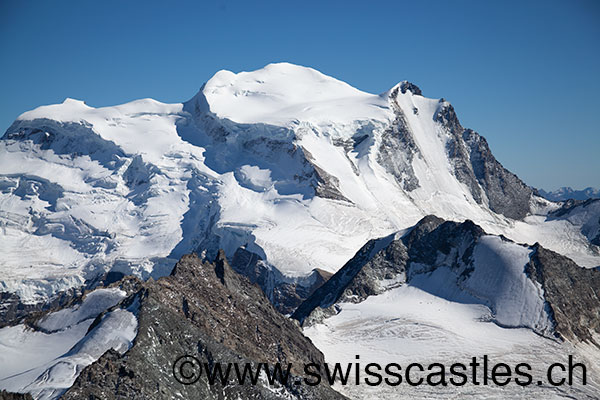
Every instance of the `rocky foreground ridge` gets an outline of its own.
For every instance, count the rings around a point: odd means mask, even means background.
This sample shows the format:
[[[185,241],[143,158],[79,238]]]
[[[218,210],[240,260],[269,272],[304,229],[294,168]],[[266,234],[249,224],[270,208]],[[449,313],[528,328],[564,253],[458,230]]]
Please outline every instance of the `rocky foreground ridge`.
[[[122,356],[110,350],[96,362],[82,371],[72,388],[64,394],[63,399],[99,398],[121,399],[138,398],[169,399],[174,397],[212,399],[232,398],[259,399],[293,398],[304,399],[338,399],[343,397],[328,387],[281,386],[272,389],[264,382],[258,385],[209,385],[205,373],[196,384],[186,386],[175,381],[173,375],[173,363],[178,356],[193,355],[203,363],[249,362],[290,363],[300,369],[291,371],[297,375],[305,363],[323,363],[323,356],[301,332],[298,326],[275,310],[259,288],[231,269],[222,251],[213,264],[202,261],[195,255],[184,256],[178,263],[170,276],[154,281],[133,283],[135,301],[139,301],[138,322],[138,333],[131,349]]]

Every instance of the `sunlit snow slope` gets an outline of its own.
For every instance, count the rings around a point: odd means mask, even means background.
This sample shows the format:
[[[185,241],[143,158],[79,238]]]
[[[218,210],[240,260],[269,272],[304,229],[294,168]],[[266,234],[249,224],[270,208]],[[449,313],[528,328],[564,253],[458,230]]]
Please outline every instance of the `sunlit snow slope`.
[[[599,303],[596,293],[600,271],[583,269],[564,257],[537,246],[532,247],[514,243],[500,236],[488,235],[471,222],[459,223],[443,221],[431,216],[425,218],[411,230],[367,243],[354,257],[301,305],[292,317],[304,323],[304,332],[323,352],[328,363],[356,364],[358,354],[362,367],[377,362],[382,368],[372,370],[396,383],[371,386],[363,380],[375,381],[374,377],[361,373],[361,384],[336,384],[335,388],[353,399],[497,398],[562,398],[595,399],[600,388],[597,311]],[[513,368],[519,363],[528,363],[531,367],[533,385],[520,386],[513,381],[506,385],[482,385],[483,367],[477,370],[478,383],[454,384],[449,366],[455,363],[469,364],[474,356],[480,364],[485,354],[491,366],[501,362]],[[572,386],[554,386],[547,380],[546,369],[555,362],[568,363],[569,354],[587,366],[586,382],[582,382],[582,370]],[[446,367],[445,384],[410,386],[405,374],[411,363],[420,363],[425,367],[421,374],[414,367],[409,376],[413,383],[428,376],[427,365],[440,362]],[[399,385],[397,378],[385,372],[384,366],[393,362],[402,367],[403,380]]]
[[[600,265],[600,257],[582,232],[579,220],[547,220],[546,214],[559,206],[532,195],[531,190],[493,158],[483,137],[461,127],[450,103],[423,97],[417,87],[404,81],[381,95],[368,94],[312,69],[284,63],[269,65],[259,71],[236,73],[221,71],[208,81],[194,98],[183,104],[164,104],[147,98],[115,107],[93,108],[69,98],[63,104],[44,106],[20,115],[0,142],[0,290],[14,292],[27,302],[39,301],[69,287],[79,286],[110,269],[144,277],[165,275],[181,255],[195,250],[213,253],[223,247],[230,255],[242,244],[289,277],[304,276],[316,267],[335,272],[369,239],[386,235],[415,224],[423,215],[434,214],[450,220],[472,219],[490,233],[502,233],[518,242],[539,242],[588,266]]]
[[[56,399],[71,386],[83,368],[94,362],[110,349],[124,353],[130,348],[137,333],[136,304],[126,309],[118,308],[105,313],[102,317],[95,321],[98,316],[121,301],[126,296],[125,292],[117,288],[108,288],[88,293],[80,304],[49,314],[32,327],[22,324],[0,329],[0,387],[11,392],[30,393],[37,399]]]
[[[404,381],[396,386],[382,384],[375,387],[364,384],[337,384],[333,387],[352,399],[396,399],[400,398],[427,399],[439,398],[518,399],[542,398],[547,399],[595,399],[600,388],[598,377],[599,355],[597,347],[587,344],[574,345],[569,342],[561,342],[538,335],[526,328],[503,328],[490,321],[490,309],[477,303],[451,301],[431,293],[436,287],[405,285],[370,298],[360,304],[344,303],[340,305],[340,312],[321,323],[307,328],[304,332],[324,354],[326,362],[340,362],[344,366],[357,362],[355,355],[359,355],[362,368],[369,363],[387,364],[396,363],[405,369],[412,363],[419,363],[425,366],[435,363],[442,363],[448,369],[452,363],[469,364],[474,356],[480,364],[484,355],[488,355],[490,364],[506,363],[513,368],[520,363],[527,363],[532,366],[531,374],[535,383],[523,388],[513,382],[506,386],[468,384],[464,386],[431,386],[424,384],[415,388]],[[545,369],[557,361],[568,365],[567,355],[573,355],[577,361],[585,364],[588,368],[586,385],[582,385],[581,371],[577,371],[573,386],[556,387],[547,382]],[[427,374],[413,370],[411,380],[425,379]],[[478,381],[482,383],[482,366],[477,371]],[[422,282],[431,285],[436,285],[433,277]],[[449,372],[446,379],[453,376]]]

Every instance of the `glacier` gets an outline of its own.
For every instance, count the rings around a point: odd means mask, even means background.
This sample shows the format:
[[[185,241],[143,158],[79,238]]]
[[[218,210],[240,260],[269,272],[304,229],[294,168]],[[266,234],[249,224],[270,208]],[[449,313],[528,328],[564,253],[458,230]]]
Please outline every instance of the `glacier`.
[[[89,293],[82,299],[81,303],[48,314],[32,326],[24,323],[0,329],[0,387],[11,392],[30,393],[37,399],[54,399],[60,397],[73,383],[83,368],[93,363],[111,348],[123,354],[130,348],[137,332],[136,304],[126,308],[111,309],[125,297],[126,293],[118,288],[102,288]]]
[[[426,99],[416,86],[404,81],[382,94],[369,94],[310,68],[279,62],[251,72],[218,71],[190,101],[169,105],[148,98],[113,107],[93,108],[78,100],[68,99],[61,104],[42,106],[19,116],[0,141],[0,290],[16,294],[25,303],[44,302],[61,291],[92,284],[109,271],[149,278],[167,275],[180,257],[195,250],[211,257],[221,248],[230,256],[241,246],[260,257],[266,265],[291,280],[304,278],[317,268],[330,272],[338,270],[365,242],[407,228],[429,213],[453,221],[472,220],[491,234],[501,234],[519,243],[539,243],[588,267],[600,266],[600,252],[587,236],[590,217],[598,219],[597,207],[588,219],[551,217],[561,205],[541,198],[494,159],[484,139],[471,130],[462,130],[451,104],[443,99]]]

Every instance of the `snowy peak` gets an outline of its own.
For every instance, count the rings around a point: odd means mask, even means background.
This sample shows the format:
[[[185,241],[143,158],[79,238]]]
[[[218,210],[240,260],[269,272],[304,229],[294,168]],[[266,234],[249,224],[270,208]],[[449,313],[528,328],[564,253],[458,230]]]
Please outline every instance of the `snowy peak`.
[[[396,97],[400,94],[405,94],[409,91],[409,94],[422,96],[421,89],[416,85],[406,80],[400,82],[393,87],[389,90],[385,92],[380,95],[382,97],[390,97],[393,93],[392,97]]]
[[[422,95],[421,90],[415,85],[407,81],[402,81],[389,90],[379,95],[363,92],[342,81],[326,75],[314,69],[287,63],[274,63],[256,71],[235,73],[227,70],[221,70],[205,83],[196,98],[203,97],[201,102],[209,105],[210,111],[220,118],[224,118],[239,123],[271,123],[275,125],[287,125],[294,122],[303,121],[319,124],[326,121],[349,122],[360,120],[370,120],[387,121],[391,116],[390,95]]]
[[[218,71],[205,85],[203,91],[206,96],[222,94],[226,93],[235,97],[250,96],[262,96],[276,98],[280,96],[288,98],[290,102],[313,102],[324,101],[342,97],[350,97],[369,94],[360,91],[346,83],[324,74],[312,68],[286,63],[273,63],[255,71],[235,73],[227,70]]]
[[[15,293],[29,303],[47,299],[61,290],[82,286],[110,270],[146,277],[167,274],[179,256],[192,251],[207,251],[212,257],[220,248],[233,255],[242,246],[260,257],[269,271],[296,279],[306,278],[316,267],[334,274],[367,240],[382,237],[415,224],[428,213],[453,221],[474,220],[489,232],[502,233],[520,242],[550,244],[548,248],[588,257],[585,265],[598,266],[597,255],[589,252],[589,242],[576,225],[557,229],[528,225],[523,228],[512,223],[531,215],[532,191],[498,163],[482,136],[462,127],[448,102],[423,97],[416,85],[403,81],[382,95],[368,94],[310,68],[274,63],[254,72],[218,72],[190,102],[167,105],[147,98],[112,107],[94,108],[73,100],[23,113],[0,140],[0,239],[7,255],[0,262],[3,290]],[[565,230],[574,233],[575,243],[562,241]]]
[[[56,104],[37,107],[36,109],[21,114],[17,119],[17,121],[24,121],[42,118],[47,118],[50,116],[57,121],[72,121],[74,115],[79,115],[93,109],[91,107],[87,106],[84,101],[74,99],[70,98],[66,98],[61,104]]]
[[[316,121],[328,119],[333,120],[348,119],[349,114],[356,119],[385,118],[385,113],[379,108],[386,107],[385,101],[378,96],[363,92],[341,81],[310,68],[286,63],[275,63],[255,71],[235,73],[224,70],[217,72],[203,87],[201,92],[210,106],[210,111],[220,118],[226,118],[238,123],[271,123],[275,125],[285,125],[293,121],[300,120]]]

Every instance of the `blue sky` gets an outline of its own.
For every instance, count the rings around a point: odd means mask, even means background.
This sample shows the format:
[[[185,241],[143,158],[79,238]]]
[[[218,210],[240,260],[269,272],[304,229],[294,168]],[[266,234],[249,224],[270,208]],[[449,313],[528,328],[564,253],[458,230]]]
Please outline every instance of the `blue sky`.
[[[418,85],[426,96],[451,100],[463,125],[474,129],[486,137],[497,159],[531,185],[551,189],[567,185],[578,188],[600,185],[600,130],[598,126],[600,91],[600,2],[593,0],[551,1],[327,1],[239,1],[184,2],[176,1],[0,1],[0,131],[4,132],[20,113],[44,104],[61,102],[67,97],[80,99],[92,106],[113,105],[148,96],[167,103],[188,100],[218,69],[252,70],[280,60],[310,66],[368,92],[381,93],[405,78]]]

